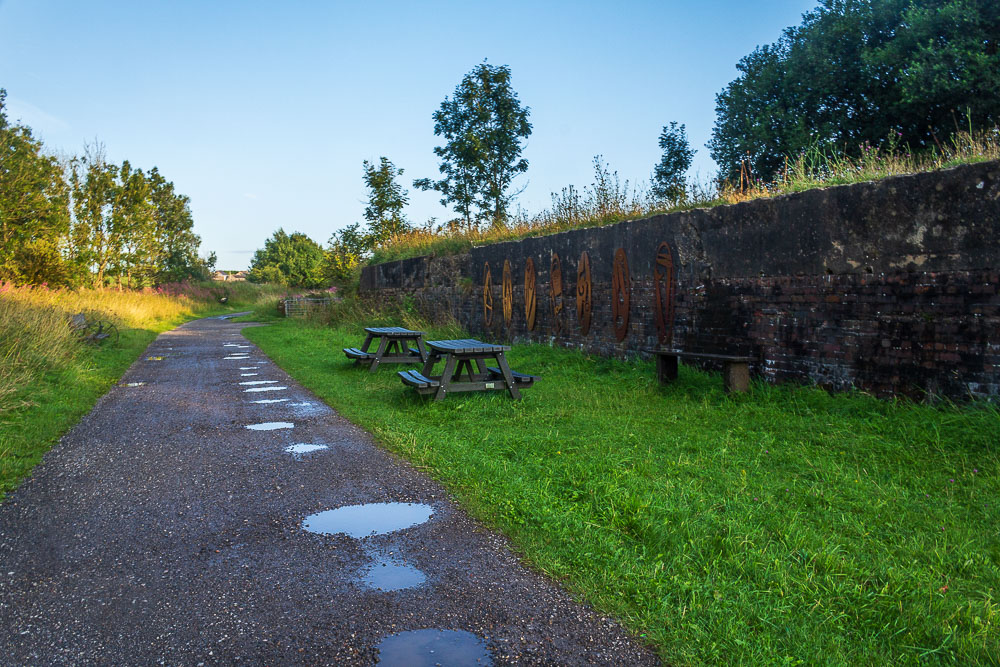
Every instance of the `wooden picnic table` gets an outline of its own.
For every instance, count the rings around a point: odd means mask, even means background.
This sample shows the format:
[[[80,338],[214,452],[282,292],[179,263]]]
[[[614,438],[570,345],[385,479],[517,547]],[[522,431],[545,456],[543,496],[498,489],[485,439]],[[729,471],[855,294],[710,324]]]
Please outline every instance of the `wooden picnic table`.
[[[473,339],[450,340],[428,341],[429,354],[420,373],[415,370],[398,372],[404,383],[415,388],[419,394],[433,394],[435,400],[442,400],[448,393],[473,391],[506,390],[516,400],[520,399],[520,388],[531,386],[540,377],[511,371],[504,353],[510,350],[510,346],[489,344]],[[435,363],[444,359],[444,367],[440,375],[432,375]],[[495,368],[485,365],[490,359],[496,363]]]
[[[425,362],[428,356],[423,339],[425,332],[409,330],[401,327],[369,327],[364,329],[366,333],[366,338],[361,348],[343,348],[345,355],[360,365],[368,363],[370,372],[374,372],[381,363],[416,363]],[[372,343],[376,338],[380,339],[376,352],[369,352]]]

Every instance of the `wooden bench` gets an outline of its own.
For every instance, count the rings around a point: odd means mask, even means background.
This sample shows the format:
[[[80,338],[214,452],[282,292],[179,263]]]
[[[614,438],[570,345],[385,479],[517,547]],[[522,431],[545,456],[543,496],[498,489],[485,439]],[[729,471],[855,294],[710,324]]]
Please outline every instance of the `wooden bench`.
[[[411,370],[407,371],[399,371],[398,374],[404,383],[415,388],[419,394],[426,394],[435,393],[440,385],[439,381],[426,377],[416,370]]]
[[[516,384],[525,386],[526,387],[530,386],[536,381],[541,379],[542,377],[521,373],[511,370],[511,374]],[[503,381],[503,373],[499,368],[491,367],[487,367],[488,373],[495,379]]]
[[[79,313],[72,316],[69,323],[70,330],[76,333],[84,340],[94,343],[99,343],[107,339],[114,337],[114,342],[118,341],[119,333],[116,325],[108,321],[100,320],[88,320],[83,313]]]
[[[343,351],[348,358],[354,359],[360,361],[369,361],[373,359],[375,355],[371,353],[364,352],[357,348],[343,348]]]
[[[685,359],[722,362],[724,386],[726,392],[746,392],[749,388],[749,363],[756,358],[749,356],[728,355],[711,353],[697,353],[678,350],[657,350],[657,373],[658,381],[662,384],[667,384],[677,379],[678,370],[678,359]]]

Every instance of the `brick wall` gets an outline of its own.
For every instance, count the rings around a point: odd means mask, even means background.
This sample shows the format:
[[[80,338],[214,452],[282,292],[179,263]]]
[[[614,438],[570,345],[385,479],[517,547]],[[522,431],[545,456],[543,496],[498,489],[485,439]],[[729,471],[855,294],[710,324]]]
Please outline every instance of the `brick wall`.
[[[882,395],[1000,396],[1000,297],[997,293],[1000,250],[1000,163],[992,162],[856,185],[823,189],[735,205],[680,213],[476,248],[465,255],[415,258],[365,268],[361,293],[377,300],[409,295],[428,313],[450,312],[473,333],[492,340],[541,341],[607,356],[648,355],[661,344],[656,324],[657,252],[667,242],[676,279],[669,345],[683,350],[751,355],[758,360],[751,370],[770,381],[809,381],[834,389],[856,387]],[[590,332],[582,334],[577,309],[578,270],[584,250],[590,263],[592,304]],[[525,303],[525,266],[529,257],[535,267],[537,304],[534,329],[528,330]],[[550,297],[551,255],[557,254],[561,263],[564,307],[557,323]],[[504,261],[511,263],[511,318],[506,322],[502,306]],[[628,264],[627,279],[615,294],[614,266],[616,250],[623,249]],[[618,321],[619,342],[613,315],[613,299],[629,293],[628,324]],[[484,281],[487,262],[492,280],[493,317],[487,326],[484,308]]]

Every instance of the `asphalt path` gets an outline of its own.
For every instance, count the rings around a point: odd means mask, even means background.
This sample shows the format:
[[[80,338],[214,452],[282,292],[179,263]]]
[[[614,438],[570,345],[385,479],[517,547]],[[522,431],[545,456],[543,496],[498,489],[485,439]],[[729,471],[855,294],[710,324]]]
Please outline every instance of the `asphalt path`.
[[[504,538],[472,520],[425,474],[377,446],[369,434],[340,417],[294,381],[238,332],[246,325],[205,318],[160,335],[93,410],[49,452],[30,478],[0,506],[0,663],[7,665],[373,664],[391,654],[386,639],[410,638],[409,631],[437,629],[440,637],[477,642],[475,650],[450,654],[447,643],[391,646],[394,664],[418,664],[435,648],[427,663],[480,659],[480,664],[656,664],[656,657],[614,622],[573,599],[554,583],[521,564]],[[427,505],[430,519],[371,537],[306,532],[307,516],[341,507],[389,502]],[[323,445],[327,448],[295,456],[285,450],[296,444]],[[277,423],[287,427],[252,431],[248,426]],[[390,512],[389,520],[406,518],[402,512]]]

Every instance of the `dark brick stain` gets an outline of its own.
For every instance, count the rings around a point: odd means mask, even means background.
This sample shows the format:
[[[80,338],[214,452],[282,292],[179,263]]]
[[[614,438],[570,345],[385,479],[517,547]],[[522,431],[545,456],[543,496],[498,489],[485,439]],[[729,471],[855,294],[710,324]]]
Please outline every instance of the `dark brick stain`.
[[[753,372],[771,381],[813,382],[833,390],[855,387],[883,396],[1000,396],[1000,312],[998,244],[1000,229],[1000,163],[992,162],[868,183],[815,190],[766,200],[673,214],[475,248],[463,256],[421,257],[364,268],[361,293],[371,299],[394,300],[408,293],[427,314],[450,313],[475,334],[496,340],[539,341],[605,356],[648,355],[657,348],[653,278],[657,246],[666,240],[674,251],[677,276],[674,348],[756,356]],[[483,264],[500,267],[509,259],[515,276],[513,317],[509,329],[498,312],[489,330],[484,326],[482,300]],[[619,246],[627,252],[632,288],[628,333],[623,342],[614,339],[611,287],[614,253]],[[575,307],[577,262],[584,249],[589,253],[593,286],[592,328],[582,337]],[[560,335],[553,326],[548,277],[551,252],[558,252],[562,264],[564,310]],[[523,281],[525,260],[530,257],[536,266],[538,302],[535,330],[526,330]],[[495,274],[493,292],[495,308],[501,303],[501,285]]]

